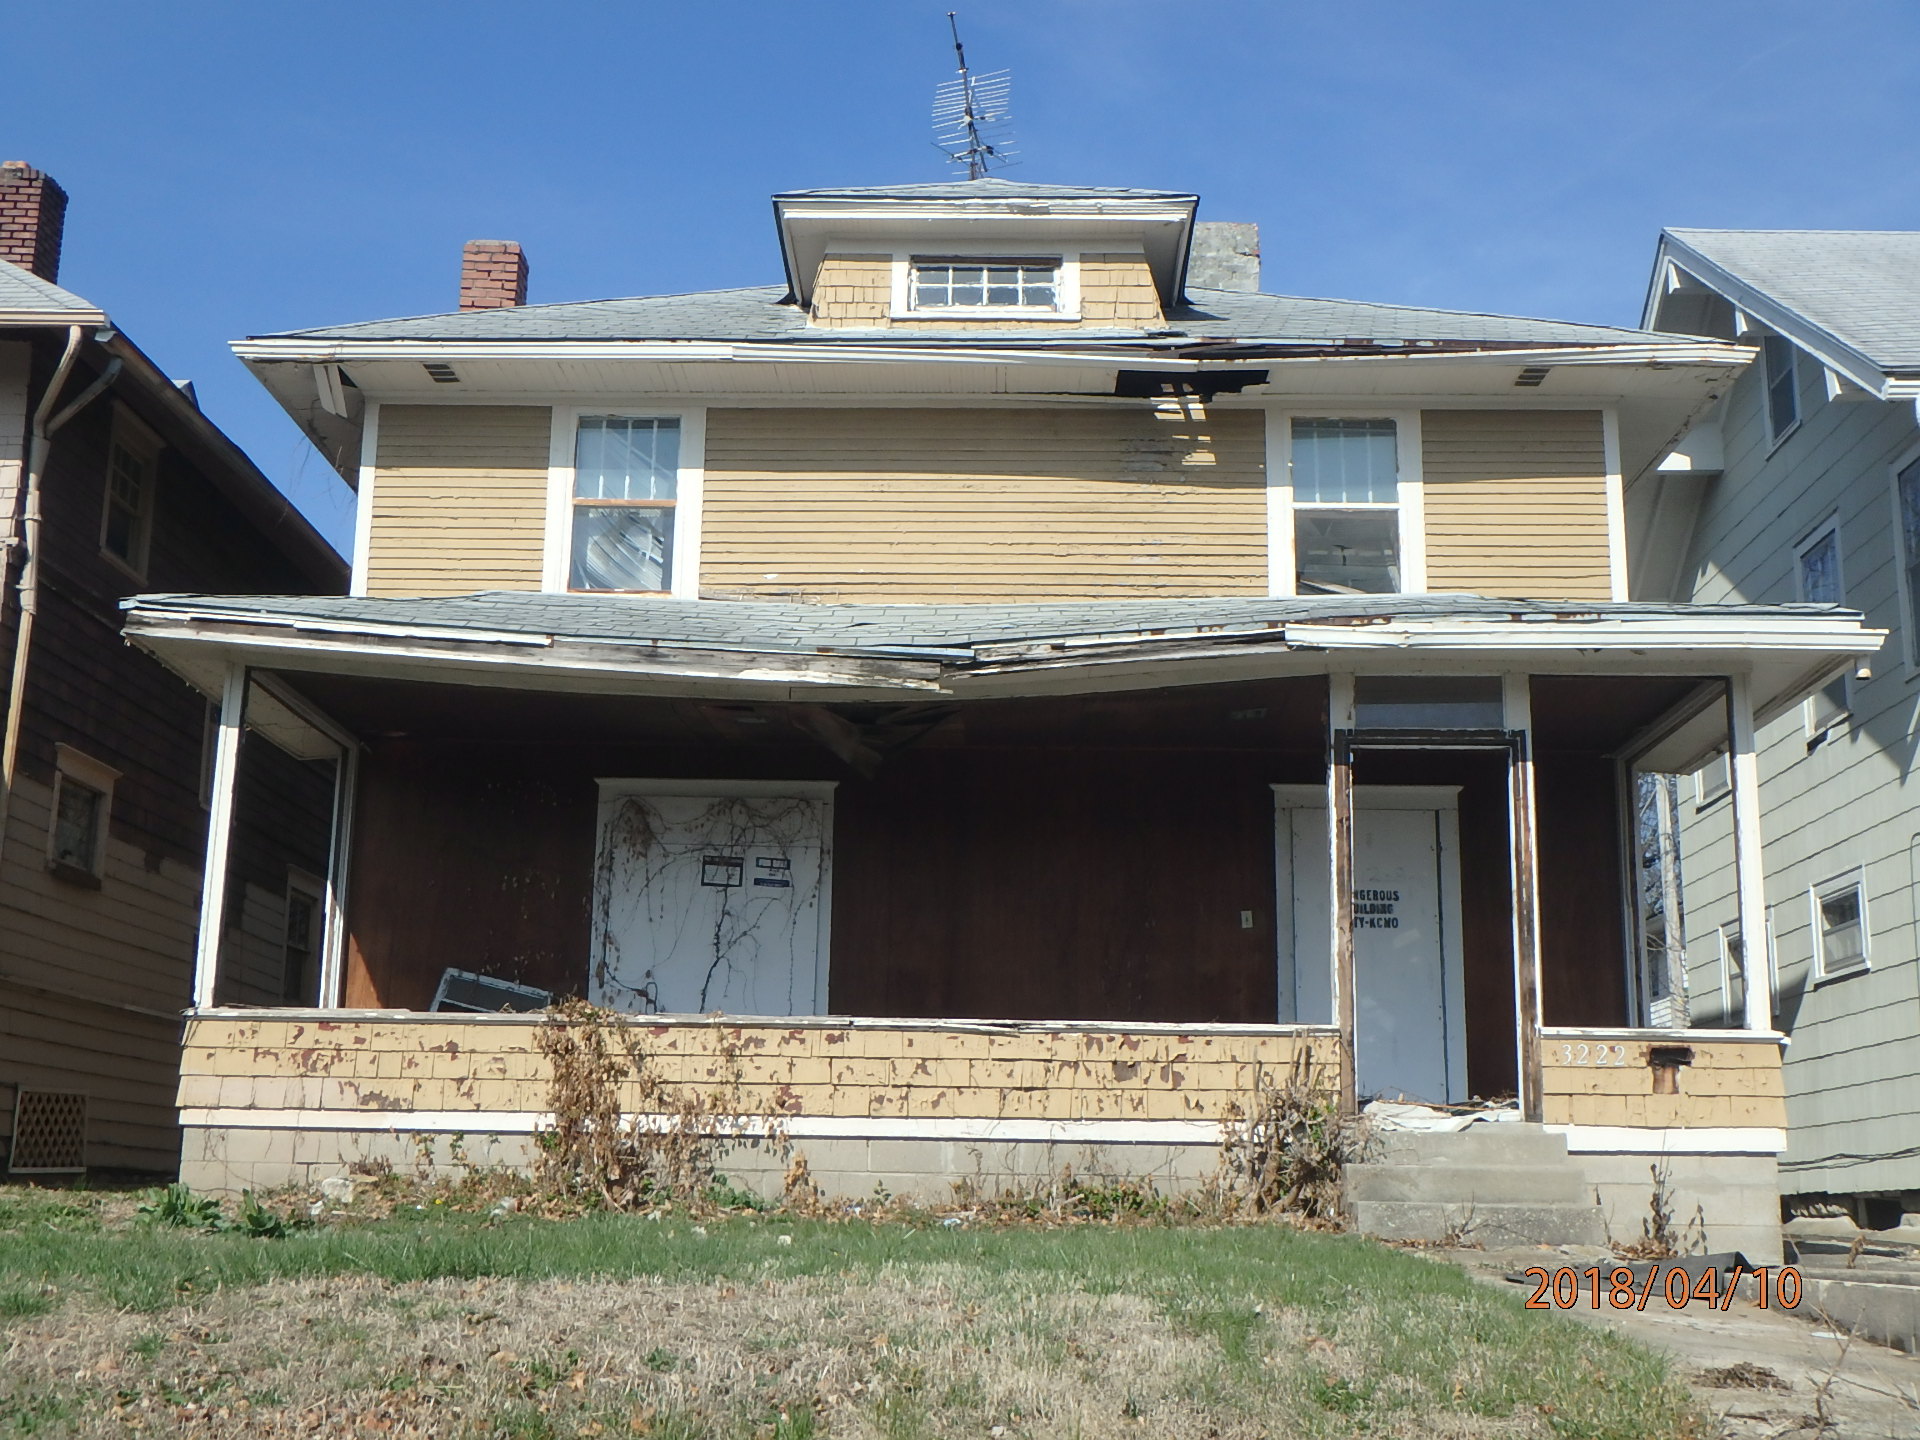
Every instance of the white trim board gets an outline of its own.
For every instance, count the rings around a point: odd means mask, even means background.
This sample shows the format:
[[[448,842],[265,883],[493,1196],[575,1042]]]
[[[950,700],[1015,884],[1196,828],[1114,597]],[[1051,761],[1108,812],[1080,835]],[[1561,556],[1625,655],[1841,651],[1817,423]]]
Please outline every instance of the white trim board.
[[[1543,1130],[1565,1136],[1570,1154],[1611,1153],[1667,1155],[1756,1154],[1779,1154],[1786,1149],[1786,1130],[1772,1127],[1641,1128],[1637,1127],[1546,1124]]]

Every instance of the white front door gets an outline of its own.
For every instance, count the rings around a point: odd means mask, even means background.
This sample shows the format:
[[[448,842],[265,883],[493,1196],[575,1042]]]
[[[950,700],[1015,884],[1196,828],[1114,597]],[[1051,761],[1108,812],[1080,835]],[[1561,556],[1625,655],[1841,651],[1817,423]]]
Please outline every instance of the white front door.
[[[1452,787],[1381,787],[1355,787],[1355,1065],[1359,1095],[1448,1103],[1466,1099],[1464,983],[1461,955],[1457,790]],[[1330,865],[1324,789],[1276,785],[1282,1018],[1311,1024],[1332,1022]]]
[[[832,786],[805,782],[661,782],[602,780],[594,894],[593,955],[588,998],[597,1004],[628,1012],[774,1016],[824,1013],[826,1000]]]

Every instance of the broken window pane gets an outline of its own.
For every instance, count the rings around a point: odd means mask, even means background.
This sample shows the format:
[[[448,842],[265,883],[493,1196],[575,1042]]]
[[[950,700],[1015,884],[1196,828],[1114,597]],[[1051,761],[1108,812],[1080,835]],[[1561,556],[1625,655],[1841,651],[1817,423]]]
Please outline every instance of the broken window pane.
[[[1400,589],[1397,510],[1342,511],[1297,510],[1296,515],[1296,580],[1299,593],[1393,593]]]
[[[580,590],[669,591],[674,510],[665,507],[575,505],[570,588]]]

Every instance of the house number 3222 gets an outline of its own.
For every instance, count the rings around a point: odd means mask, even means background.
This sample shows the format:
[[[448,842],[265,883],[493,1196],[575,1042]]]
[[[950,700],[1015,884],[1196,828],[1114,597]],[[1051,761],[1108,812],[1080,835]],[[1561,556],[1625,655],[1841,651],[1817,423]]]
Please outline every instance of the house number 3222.
[[[1625,1044],[1615,1044],[1563,1043],[1560,1047],[1562,1064],[1581,1066],[1612,1066],[1623,1067],[1627,1064]]]

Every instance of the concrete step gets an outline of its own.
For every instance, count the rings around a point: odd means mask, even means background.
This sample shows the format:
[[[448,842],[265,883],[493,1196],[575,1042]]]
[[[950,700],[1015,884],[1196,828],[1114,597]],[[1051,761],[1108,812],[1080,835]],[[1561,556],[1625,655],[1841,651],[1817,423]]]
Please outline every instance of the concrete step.
[[[1366,1160],[1389,1164],[1519,1165],[1565,1163],[1568,1155],[1564,1136],[1546,1131],[1539,1126],[1512,1122],[1478,1123],[1460,1131],[1436,1132],[1393,1130],[1376,1132]]]
[[[1345,1173],[1346,1193],[1350,1201],[1424,1201],[1455,1205],[1480,1201],[1527,1204],[1591,1204],[1593,1196],[1581,1173],[1562,1156],[1560,1164],[1524,1165],[1402,1164],[1363,1163],[1348,1166]]]
[[[1492,1248],[1544,1244],[1602,1245],[1608,1242],[1601,1210],[1593,1204],[1536,1204],[1492,1202],[1452,1203],[1414,1201],[1365,1200],[1349,1202],[1354,1230],[1380,1239],[1430,1241],[1459,1240]]]

